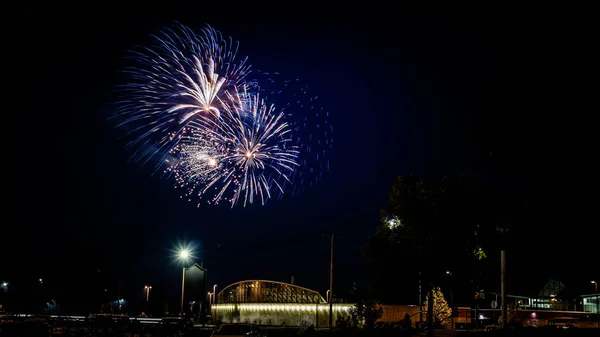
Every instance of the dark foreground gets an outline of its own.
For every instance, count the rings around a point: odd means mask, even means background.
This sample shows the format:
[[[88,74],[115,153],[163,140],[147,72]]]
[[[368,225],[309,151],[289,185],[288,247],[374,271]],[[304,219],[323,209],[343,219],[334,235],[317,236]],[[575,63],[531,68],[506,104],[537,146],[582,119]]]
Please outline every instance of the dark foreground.
[[[497,330],[498,331],[466,332],[456,336],[473,337],[498,337],[502,336],[519,337],[526,337],[565,336],[563,337],[578,336],[584,337],[591,336],[600,336],[600,329],[570,329],[566,330],[562,329],[539,329],[528,329],[517,331],[507,331]]]
[[[583,337],[592,336],[600,337],[600,329],[591,329],[577,328],[565,329],[555,328],[557,329],[549,328],[523,328],[525,329],[511,330],[481,331],[482,332],[464,332],[455,336],[468,337],[499,337],[503,336],[518,337],[543,337],[547,336],[551,337],[556,336],[572,337],[579,336]]]
[[[194,336],[203,337],[208,337],[212,336],[213,328],[198,326],[191,327],[185,331],[164,331],[157,325],[147,324],[143,325],[127,324],[129,325],[93,326],[82,324],[50,324],[46,322],[14,322],[0,324],[0,337],[56,337],[60,336],[69,337],[169,337],[190,337]],[[397,329],[347,329],[334,331],[324,330],[314,330],[292,327],[267,327],[261,327],[262,336],[255,337],[390,337],[427,336],[427,333],[412,331],[408,332]],[[441,337],[459,336],[468,337],[480,337],[521,336],[525,337],[560,336],[569,337],[574,336],[600,336],[600,329],[558,329],[536,328],[519,329],[473,332],[463,332],[438,330],[434,331],[434,336]]]

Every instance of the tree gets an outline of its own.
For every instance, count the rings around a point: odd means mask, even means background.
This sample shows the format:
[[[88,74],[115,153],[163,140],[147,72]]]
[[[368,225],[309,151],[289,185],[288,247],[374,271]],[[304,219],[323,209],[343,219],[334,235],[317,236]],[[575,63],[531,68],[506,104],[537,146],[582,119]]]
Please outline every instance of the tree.
[[[370,328],[374,327],[374,323],[383,316],[383,307],[375,302],[363,301],[361,300],[352,306],[349,311],[354,316],[359,320],[364,320],[365,327]]]
[[[432,313],[433,318],[437,324],[441,325],[445,325],[449,323],[452,315],[452,310],[445,299],[443,294],[439,288],[433,288],[433,308]],[[427,294],[424,303],[424,310],[428,312],[428,308],[427,303],[429,299],[429,294]]]
[[[454,273],[474,282],[471,290],[479,288],[477,275],[466,275],[473,270],[477,271],[485,259],[488,244],[493,243],[489,238],[495,234],[494,212],[489,211],[495,203],[489,196],[488,190],[482,182],[471,174],[463,174],[455,178],[445,177],[438,179],[422,179],[414,177],[398,177],[392,188],[386,209],[381,211],[381,222],[375,235],[371,236],[361,251],[371,264],[375,272],[373,297],[389,299],[394,302],[415,303],[417,284],[441,283],[447,269],[463,269],[465,271]]]
[[[414,302],[415,297],[406,298],[406,286],[416,285],[421,266],[425,264],[426,257],[431,250],[433,228],[435,227],[437,213],[436,209],[437,198],[440,194],[439,186],[423,180],[412,177],[399,177],[392,187],[387,208],[381,211],[381,223],[375,235],[369,238],[367,245],[363,247],[363,254],[371,262],[375,272],[374,296],[398,303]],[[398,283],[399,274],[404,283],[404,287]],[[411,294],[415,292],[407,292]]]

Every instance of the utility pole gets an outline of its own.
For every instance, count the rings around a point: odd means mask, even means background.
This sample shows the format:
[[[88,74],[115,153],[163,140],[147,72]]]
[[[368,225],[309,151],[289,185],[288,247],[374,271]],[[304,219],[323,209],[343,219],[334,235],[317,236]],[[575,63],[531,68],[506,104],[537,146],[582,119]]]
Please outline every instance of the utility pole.
[[[507,311],[506,294],[505,283],[506,263],[505,250],[504,247],[501,251],[501,294],[502,308],[501,306],[502,314],[502,323],[503,329],[507,327],[508,320]]]
[[[419,329],[422,329],[423,325],[423,310],[422,291],[422,281],[421,272],[419,272],[418,275],[419,275],[418,286],[418,294],[419,300],[418,298],[420,308],[419,313]]]
[[[506,290],[506,258],[507,234],[509,227],[507,224],[503,223],[497,227],[497,231],[500,233],[501,251],[500,259],[501,265],[501,303],[502,327],[505,328],[508,326],[508,311],[506,297],[507,297]]]
[[[428,294],[428,300],[427,304],[428,310],[426,319],[427,329],[426,336],[429,337],[433,337],[434,335],[433,322],[433,306],[434,302],[433,295],[433,284],[430,284]]]
[[[333,294],[332,290],[333,286],[333,264],[334,242],[334,233],[330,233],[330,257],[329,290],[329,328],[331,329],[333,326]]]

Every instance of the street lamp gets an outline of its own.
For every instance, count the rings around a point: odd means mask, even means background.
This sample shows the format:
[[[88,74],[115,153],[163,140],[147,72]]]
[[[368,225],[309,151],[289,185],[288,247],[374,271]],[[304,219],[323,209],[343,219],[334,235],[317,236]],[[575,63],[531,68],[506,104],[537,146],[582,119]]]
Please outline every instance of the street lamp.
[[[185,263],[187,263],[187,262],[191,256],[190,250],[186,248],[182,248],[178,253],[177,256],[179,260]],[[182,269],[182,282],[181,303],[181,313],[183,316],[184,312],[184,299],[185,277],[186,269],[185,265]]]
[[[213,296],[212,303],[213,305],[216,301],[216,290],[217,286],[216,283],[213,287]]]
[[[600,311],[599,309],[600,303],[598,289],[598,284],[594,279],[593,281],[592,279],[591,284],[594,284],[596,293],[596,314],[599,315],[600,315]],[[600,318],[598,322],[599,328],[600,326]]]
[[[148,303],[149,299],[149,293],[152,288],[152,286],[145,286],[144,288],[146,292],[146,300]]]
[[[451,316],[451,326],[453,330],[454,328],[454,316],[453,297],[452,276],[452,273],[449,269],[448,271],[447,269],[446,274],[450,279],[450,298]]]

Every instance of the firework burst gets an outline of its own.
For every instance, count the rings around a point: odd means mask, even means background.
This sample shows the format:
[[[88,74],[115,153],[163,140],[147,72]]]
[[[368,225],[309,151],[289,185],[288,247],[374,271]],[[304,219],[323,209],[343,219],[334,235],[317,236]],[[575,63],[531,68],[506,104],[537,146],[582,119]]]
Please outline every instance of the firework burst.
[[[276,110],[275,105],[270,105],[256,93],[241,90],[234,94],[228,93],[227,98],[228,104],[224,104],[222,113],[216,118],[203,117],[191,122],[180,138],[178,146],[171,151],[176,158],[170,161],[167,171],[173,174],[177,182],[177,186],[184,189],[184,196],[191,200],[196,197],[209,203],[216,204],[224,200],[230,203],[232,207],[240,202],[245,206],[259,200],[262,205],[275,193],[279,195],[283,194],[285,184],[291,182],[290,178],[298,166],[298,147],[292,144],[293,137],[291,128],[285,120],[285,112]]]
[[[153,159],[156,169],[166,164],[165,175],[175,179],[176,188],[181,190],[182,198],[208,204],[228,203],[232,205],[264,204],[268,199],[289,193],[293,195],[318,182],[329,168],[328,155],[333,145],[333,128],[328,120],[329,115],[318,103],[318,96],[310,96],[307,87],[296,80],[285,80],[277,73],[255,72],[253,80],[249,80],[250,68],[246,58],[237,59],[238,43],[224,37],[217,31],[208,26],[197,34],[185,26],[177,25],[152,37],[152,44],[132,52],[133,66],[124,70],[127,80],[120,88],[121,97],[115,118],[119,127],[125,128],[130,138],[128,146],[136,149],[131,159],[145,163]],[[279,109],[269,102],[275,102]]]
[[[210,117],[219,118],[227,92],[242,84],[250,69],[245,57],[236,63],[238,43],[224,37],[217,31],[208,26],[198,34],[184,26],[178,25],[172,29],[166,29],[153,37],[153,44],[149,47],[140,48],[132,53],[135,65],[125,70],[128,80],[127,84],[121,87],[124,99],[120,100],[117,115],[121,120],[119,125],[130,128],[128,133],[134,138],[128,144],[137,148],[133,158],[145,162],[158,155],[158,164],[163,163],[166,155],[176,146],[179,136],[189,123],[196,119]]]

